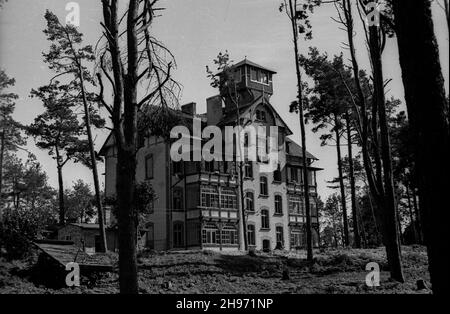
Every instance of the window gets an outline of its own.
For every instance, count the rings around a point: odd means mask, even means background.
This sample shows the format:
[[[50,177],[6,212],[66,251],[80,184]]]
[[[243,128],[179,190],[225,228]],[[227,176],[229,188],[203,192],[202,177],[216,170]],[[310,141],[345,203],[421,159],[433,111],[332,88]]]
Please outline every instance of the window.
[[[66,241],[71,241],[72,240],[71,235],[66,235],[65,238]]]
[[[146,179],[153,179],[153,169],[154,171],[153,166],[153,155],[148,155],[145,159],[145,175]]]
[[[251,161],[246,160],[244,167],[244,176],[247,178],[253,178],[253,166]]]
[[[270,74],[266,71],[252,67],[251,69],[250,67],[250,79],[255,82],[262,83],[268,85],[272,80],[271,74]]]
[[[180,210],[184,209],[183,202],[183,190],[180,188],[175,188],[173,192],[173,209],[176,210]]]
[[[279,182],[283,181],[282,180],[282,176],[280,166],[278,163],[277,169],[274,172],[274,181]]]
[[[291,214],[304,215],[305,213],[305,208],[304,199],[299,196],[294,196],[294,195],[289,197],[289,213]]]
[[[294,182],[299,182],[298,179],[298,169],[296,168],[290,168],[291,177],[291,181]]]
[[[147,213],[149,214],[153,214],[154,212],[154,200],[152,200],[148,203],[147,208]]]
[[[315,203],[314,202],[310,202],[310,213],[312,217],[317,216],[317,208]]]
[[[270,229],[269,216],[269,211],[266,209],[262,209],[261,212],[261,228],[264,229]]]
[[[236,70],[235,73],[234,77],[235,83],[237,83],[241,82],[241,74],[242,76],[241,72],[243,69],[244,68],[240,68]]]
[[[179,174],[178,175],[182,174],[182,162],[181,161],[177,162],[173,162],[172,165],[172,170],[174,175],[175,175]]]
[[[262,121],[266,121],[266,112],[265,111],[261,111],[261,119]]]
[[[244,147],[248,147],[249,145],[249,135],[250,134],[246,133],[244,135]]]
[[[173,246],[176,247],[182,247],[184,243],[183,238],[184,238],[183,233],[184,227],[182,222],[175,222],[173,226]]]
[[[215,170],[215,164],[214,160],[210,161],[205,161],[205,171],[208,172],[214,172]]]
[[[145,133],[143,131],[139,131],[137,136],[138,148],[144,147],[145,145]]]
[[[256,245],[256,238],[255,225],[251,224],[247,225],[247,233],[248,245]]]
[[[282,210],[282,196],[280,195],[275,195],[275,214],[277,214],[282,215],[283,211]]]
[[[301,229],[297,228],[293,228],[291,231],[290,238],[290,244],[291,248],[298,248],[302,246],[302,233]]]
[[[260,179],[260,195],[267,196],[268,196],[268,186],[267,177],[263,176],[261,176]]]
[[[203,227],[202,234],[202,243],[207,244],[219,244],[220,242],[219,237],[220,239],[219,231],[216,225],[214,224],[208,224]]]
[[[252,192],[246,192],[245,195],[245,210],[249,212],[254,212],[254,193]]]
[[[270,240],[266,239],[265,238],[262,242],[263,251],[266,252],[270,252],[271,248]]]
[[[222,244],[232,244],[230,245],[238,244],[238,241],[237,230],[235,226],[224,226],[222,229]]]
[[[252,67],[251,69],[250,67],[250,79],[253,81],[258,81],[258,71],[257,69]]]
[[[215,187],[207,186],[202,186],[201,191],[201,206],[204,207],[211,207],[218,208],[219,202],[219,197],[217,189]]]
[[[276,238],[277,244],[279,243],[283,245],[284,245],[284,241],[283,228],[282,226],[277,226],[276,229]]]
[[[146,237],[146,247],[150,249],[154,249],[154,226],[152,222],[150,222],[146,224],[146,230],[147,228]]]
[[[227,188],[223,187],[225,188],[221,188],[220,199],[220,205],[222,209],[237,209],[237,197],[235,189],[231,188]]]
[[[261,71],[260,74],[260,82],[264,84],[268,84],[269,82],[269,80],[268,73],[264,71]]]

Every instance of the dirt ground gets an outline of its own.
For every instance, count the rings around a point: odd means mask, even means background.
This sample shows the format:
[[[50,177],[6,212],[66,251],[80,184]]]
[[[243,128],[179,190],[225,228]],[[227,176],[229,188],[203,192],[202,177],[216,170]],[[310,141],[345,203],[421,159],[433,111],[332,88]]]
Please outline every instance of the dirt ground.
[[[286,293],[309,294],[399,293],[404,294],[430,293],[430,289],[417,290],[417,280],[424,280],[429,287],[429,274],[427,268],[426,248],[419,246],[404,246],[402,250],[406,283],[390,281],[385,260],[385,252],[383,248],[358,250],[354,249],[326,250],[315,251],[315,259],[313,264],[306,263],[304,253],[276,253],[268,254],[258,253],[255,257],[237,253],[231,254],[221,254],[209,251],[154,253],[140,254],[138,259],[139,267],[139,284],[141,293],[159,294],[206,293],[241,293],[248,294],[261,293],[282,294]],[[100,276],[82,276],[80,287],[71,288],[53,289],[34,279],[36,255],[25,260],[8,262],[0,257],[0,294],[23,293],[27,294],[90,293],[118,293],[118,278],[116,273],[107,273]],[[364,268],[369,261],[379,263],[381,270],[380,287],[366,287],[365,278],[368,272]]]

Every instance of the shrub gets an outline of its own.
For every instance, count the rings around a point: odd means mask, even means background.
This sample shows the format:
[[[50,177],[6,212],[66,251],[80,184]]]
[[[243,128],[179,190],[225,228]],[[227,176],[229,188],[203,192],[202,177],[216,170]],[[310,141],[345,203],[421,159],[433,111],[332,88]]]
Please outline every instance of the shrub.
[[[40,227],[38,218],[36,212],[26,209],[15,209],[13,210],[8,210],[3,214],[3,219],[0,223],[0,247],[4,247],[6,250],[6,257],[9,259],[21,259],[29,254],[31,247],[31,241],[36,239]]]

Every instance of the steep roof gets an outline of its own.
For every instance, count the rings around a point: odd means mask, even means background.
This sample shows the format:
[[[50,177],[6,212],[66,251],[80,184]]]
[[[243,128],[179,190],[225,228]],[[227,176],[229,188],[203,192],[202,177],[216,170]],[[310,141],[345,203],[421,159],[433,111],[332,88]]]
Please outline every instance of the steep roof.
[[[292,140],[288,138],[286,138],[286,143],[289,147],[289,155],[297,156],[299,157],[303,157],[302,147],[296,143]],[[306,152],[307,158],[318,160],[316,157],[307,151]]]
[[[217,125],[220,127],[225,126],[231,123],[235,123],[237,118],[237,114],[236,110],[231,110],[225,114],[222,118]],[[286,129],[289,135],[293,133],[289,127],[270,103],[268,97],[264,96],[264,105],[268,106],[272,111],[276,119],[278,119],[281,123]],[[258,104],[261,104],[262,98],[263,96],[260,96],[251,102],[245,105],[240,106],[239,109],[239,115],[243,115],[254,106]]]
[[[247,65],[252,66],[257,68],[262,69],[273,74],[274,74],[278,73],[272,70],[257,64],[247,59],[245,59],[233,65],[233,67],[239,67],[243,65]]]

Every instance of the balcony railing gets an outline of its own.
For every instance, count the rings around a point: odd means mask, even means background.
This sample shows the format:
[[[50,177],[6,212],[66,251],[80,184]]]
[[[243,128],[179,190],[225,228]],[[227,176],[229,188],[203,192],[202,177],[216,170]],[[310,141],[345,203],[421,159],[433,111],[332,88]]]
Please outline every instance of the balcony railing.
[[[221,219],[225,219],[238,220],[239,216],[238,215],[238,209],[222,209],[210,207],[203,207],[199,206],[199,207],[188,210],[187,217],[188,215],[188,219],[204,217],[205,218]]]
[[[303,184],[288,182],[287,186],[288,192],[298,194],[304,193],[304,186]],[[317,192],[317,187],[315,186],[309,186],[309,193],[312,194],[316,194]]]

